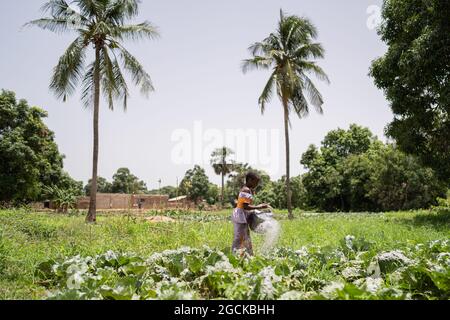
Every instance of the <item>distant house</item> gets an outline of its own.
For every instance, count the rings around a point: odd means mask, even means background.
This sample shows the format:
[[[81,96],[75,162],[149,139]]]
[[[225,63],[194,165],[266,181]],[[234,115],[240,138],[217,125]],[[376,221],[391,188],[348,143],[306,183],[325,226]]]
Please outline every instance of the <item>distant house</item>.
[[[170,199],[168,195],[131,194],[97,193],[96,198],[97,202],[96,206],[98,210],[125,210],[136,209],[149,210],[172,209],[196,209],[197,207],[193,201],[189,200],[187,196],[181,196]],[[78,197],[74,209],[85,210],[89,209],[90,197]],[[35,203],[31,206],[37,210],[56,209],[55,204],[51,201],[47,200],[47,201]]]
[[[183,195],[178,197],[169,199],[168,202],[168,207],[171,208],[183,208],[185,209],[194,208],[195,206],[194,202],[190,201],[187,196]]]
[[[167,208],[169,197],[166,195],[150,195],[144,194],[140,195],[124,194],[111,194],[97,193],[97,209],[102,210],[117,210],[140,209],[163,209]],[[82,197],[77,200],[76,207],[78,209],[88,209],[89,205],[90,197]]]
[[[187,200],[187,196],[181,196],[174,198],[167,200],[172,203],[175,202],[180,202],[184,200]]]

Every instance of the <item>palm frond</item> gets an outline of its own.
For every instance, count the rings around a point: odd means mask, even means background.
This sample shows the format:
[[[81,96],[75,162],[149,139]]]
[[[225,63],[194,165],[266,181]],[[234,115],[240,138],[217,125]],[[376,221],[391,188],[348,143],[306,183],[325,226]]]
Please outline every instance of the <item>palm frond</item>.
[[[129,73],[134,83],[140,87],[142,93],[147,94],[154,90],[151,79],[137,59],[128,52],[121,44],[122,40],[137,40],[147,38],[154,38],[158,36],[157,28],[147,21],[134,25],[126,25],[125,21],[137,15],[139,7],[140,0],[48,0],[41,8],[49,17],[31,21],[26,25],[33,26],[59,33],[74,30],[78,33],[78,37],[67,49],[54,69],[50,87],[57,97],[66,100],[68,96],[74,93],[77,85],[81,80],[81,100],[86,107],[93,106],[95,89],[94,77],[96,62],[99,66],[100,80],[100,88],[111,109],[113,109],[116,100],[123,99],[124,110],[126,109],[129,92],[122,70]],[[99,61],[94,61],[85,68],[87,46],[91,44],[100,49]]]
[[[118,91],[116,80],[114,73],[114,67],[110,57],[109,56],[107,46],[103,46],[101,54],[103,55],[103,59],[104,63],[102,67],[102,72],[101,77],[103,94],[104,94],[108,101],[109,109],[114,111],[114,101],[119,94]]]
[[[321,94],[317,89],[311,79],[305,75],[303,78],[304,89],[305,89],[308,95],[309,99],[311,103],[316,109],[317,113],[323,114],[323,111],[322,106],[324,102]]]
[[[319,80],[324,81],[328,84],[330,83],[329,77],[327,75],[320,66],[319,66],[314,62],[306,61],[302,61],[299,63],[297,63],[298,68],[299,72],[304,73],[310,73],[317,77]]]
[[[300,80],[299,75],[296,69],[296,65],[290,60],[289,59],[285,65],[284,75],[285,81],[284,85],[289,93],[288,97],[289,96],[291,96],[293,91],[297,88],[298,88],[298,84]]]
[[[145,22],[139,24],[133,25],[123,25],[113,28],[112,33],[113,38],[120,40],[128,39],[132,40],[151,39],[159,38],[159,34],[156,27],[146,20]]]
[[[108,1],[104,14],[105,20],[111,21],[117,25],[120,25],[124,23],[124,21],[138,15],[139,11],[139,0],[116,0],[112,1]]]
[[[114,75],[116,82],[118,90],[119,95],[118,93],[117,99],[122,99],[123,103],[123,108],[125,112],[127,109],[127,104],[129,95],[129,90],[126,81],[124,77],[117,59],[116,58],[113,65],[114,71]]]
[[[225,147],[221,147],[214,150],[211,155],[212,158],[211,162],[214,163],[218,162],[217,158],[227,157],[234,154],[234,152],[229,148]]]
[[[122,99],[123,101],[123,108],[125,112],[127,109],[127,103],[129,95],[129,90],[126,81],[124,77],[120,66],[118,62],[118,58],[113,50],[110,51],[114,54],[115,59],[114,59],[112,68],[113,68],[114,81],[116,84],[117,91],[117,95],[114,99]]]
[[[70,7],[66,0],[51,0],[44,3],[41,7],[41,11],[46,12],[48,12],[51,16],[56,17],[61,17],[61,16],[65,17]]]
[[[85,52],[86,46],[83,37],[78,37],[68,48],[61,58],[60,58],[58,63],[54,70],[50,86],[50,89],[55,92],[56,96],[63,99],[65,101],[69,95],[73,94],[80,79],[81,79],[84,66],[86,53]]]
[[[264,42],[257,42],[253,44],[248,48],[248,49],[251,55],[254,56],[262,55],[267,53],[266,49],[268,48]]]
[[[283,47],[287,52],[291,52],[295,50],[299,44],[303,44],[309,42],[317,37],[317,30],[313,24],[306,18],[301,17],[293,15],[284,18],[283,22],[280,22],[279,31],[281,42],[283,43]]]
[[[123,62],[123,66],[126,71],[130,74],[135,85],[141,87],[141,93],[148,97],[149,92],[154,91],[154,88],[150,77],[143,67],[136,58],[132,55],[122,46],[117,42],[113,44],[119,51]]]
[[[45,26],[45,24],[52,21],[44,21],[47,20],[56,20],[53,22],[58,22],[61,26],[63,22],[66,24],[67,29],[85,29],[89,21],[89,17],[80,12],[68,2],[64,0],[52,0],[45,3],[41,8],[42,11],[50,14],[50,17],[44,18],[45,19],[34,20],[38,26]]]
[[[301,46],[295,51],[293,55],[295,58],[300,60],[314,58],[314,59],[323,58],[325,52],[323,46],[319,43],[308,43],[306,44]]]
[[[294,15],[291,15],[284,20],[288,28],[291,24],[295,26],[291,35],[291,38],[294,43],[300,40],[304,41],[308,39],[313,39],[317,38],[318,34],[317,28],[315,26],[308,18]]]
[[[94,79],[95,63],[91,63],[87,68],[87,70],[83,78],[82,82],[82,86],[81,101],[82,101],[85,108],[87,108],[92,107],[94,100],[94,95],[95,91],[94,84]]]
[[[272,63],[272,60],[266,57],[259,56],[255,56],[252,58],[243,60],[242,65],[241,67],[244,74],[251,70],[258,69],[269,69]]]
[[[73,2],[77,5],[80,10],[82,15],[86,17],[93,18],[94,18],[99,15],[100,10],[99,9],[98,3],[94,0],[73,0]]]
[[[285,50],[289,50],[292,46],[293,42],[295,46],[294,40],[297,40],[296,36],[300,33],[301,21],[297,19],[291,19],[293,20],[289,22],[291,23],[286,23],[287,34],[283,42],[284,42],[284,46]]]
[[[279,35],[272,33],[267,37],[263,41],[265,48],[266,51],[272,51],[276,50],[278,51],[282,51],[284,50],[284,46]]]
[[[261,110],[262,115],[265,111],[265,108],[266,104],[270,102],[272,98],[274,89],[274,87],[276,80],[276,74],[277,73],[273,72],[265,86],[258,100]]]
[[[59,19],[55,18],[43,18],[39,19],[33,20],[25,24],[24,27],[36,26],[44,30],[47,30],[58,34],[67,32],[71,31],[71,26],[70,22],[66,19],[60,18]]]
[[[309,113],[309,106],[307,101],[300,87],[296,90],[295,90],[290,100],[290,105],[297,115],[301,118],[308,115]]]
[[[114,32],[112,31],[114,27],[104,21],[100,21],[95,24],[95,26],[90,31],[94,38],[98,35],[102,36],[102,37],[106,35],[111,34]]]

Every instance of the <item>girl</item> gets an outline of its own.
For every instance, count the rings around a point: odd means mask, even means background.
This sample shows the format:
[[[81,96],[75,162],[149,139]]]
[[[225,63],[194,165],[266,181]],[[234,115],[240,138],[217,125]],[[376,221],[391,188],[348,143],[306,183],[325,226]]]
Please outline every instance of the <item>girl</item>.
[[[248,221],[249,216],[253,210],[266,209],[270,206],[267,204],[263,204],[256,206],[252,206],[254,191],[260,182],[260,178],[256,173],[250,172],[246,174],[246,182],[244,187],[240,191],[238,198],[237,205],[232,214],[232,220],[234,227],[234,236],[232,246],[232,251],[240,250],[244,249],[249,255],[253,255],[253,252]]]

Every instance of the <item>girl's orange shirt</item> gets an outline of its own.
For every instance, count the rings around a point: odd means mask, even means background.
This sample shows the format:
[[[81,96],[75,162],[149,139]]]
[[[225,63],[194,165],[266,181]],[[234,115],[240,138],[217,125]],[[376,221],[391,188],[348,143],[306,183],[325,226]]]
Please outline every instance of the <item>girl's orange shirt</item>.
[[[233,212],[232,219],[232,221],[236,223],[243,224],[247,223],[247,218],[248,214],[252,211],[246,211],[244,208],[244,203],[251,204],[253,203],[253,195],[250,189],[244,187],[240,192],[238,198],[237,205]]]
[[[244,204],[252,204],[252,198],[251,194],[246,193],[242,192],[240,192],[237,203],[237,208],[244,209]]]

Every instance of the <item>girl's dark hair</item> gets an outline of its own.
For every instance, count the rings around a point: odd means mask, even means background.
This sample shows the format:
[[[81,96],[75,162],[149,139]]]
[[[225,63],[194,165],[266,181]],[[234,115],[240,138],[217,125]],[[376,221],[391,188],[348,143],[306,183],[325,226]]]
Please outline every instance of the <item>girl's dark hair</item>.
[[[250,180],[257,180],[259,181],[260,179],[260,177],[257,173],[253,172],[248,172],[246,175],[245,180],[246,178],[246,182]]]

